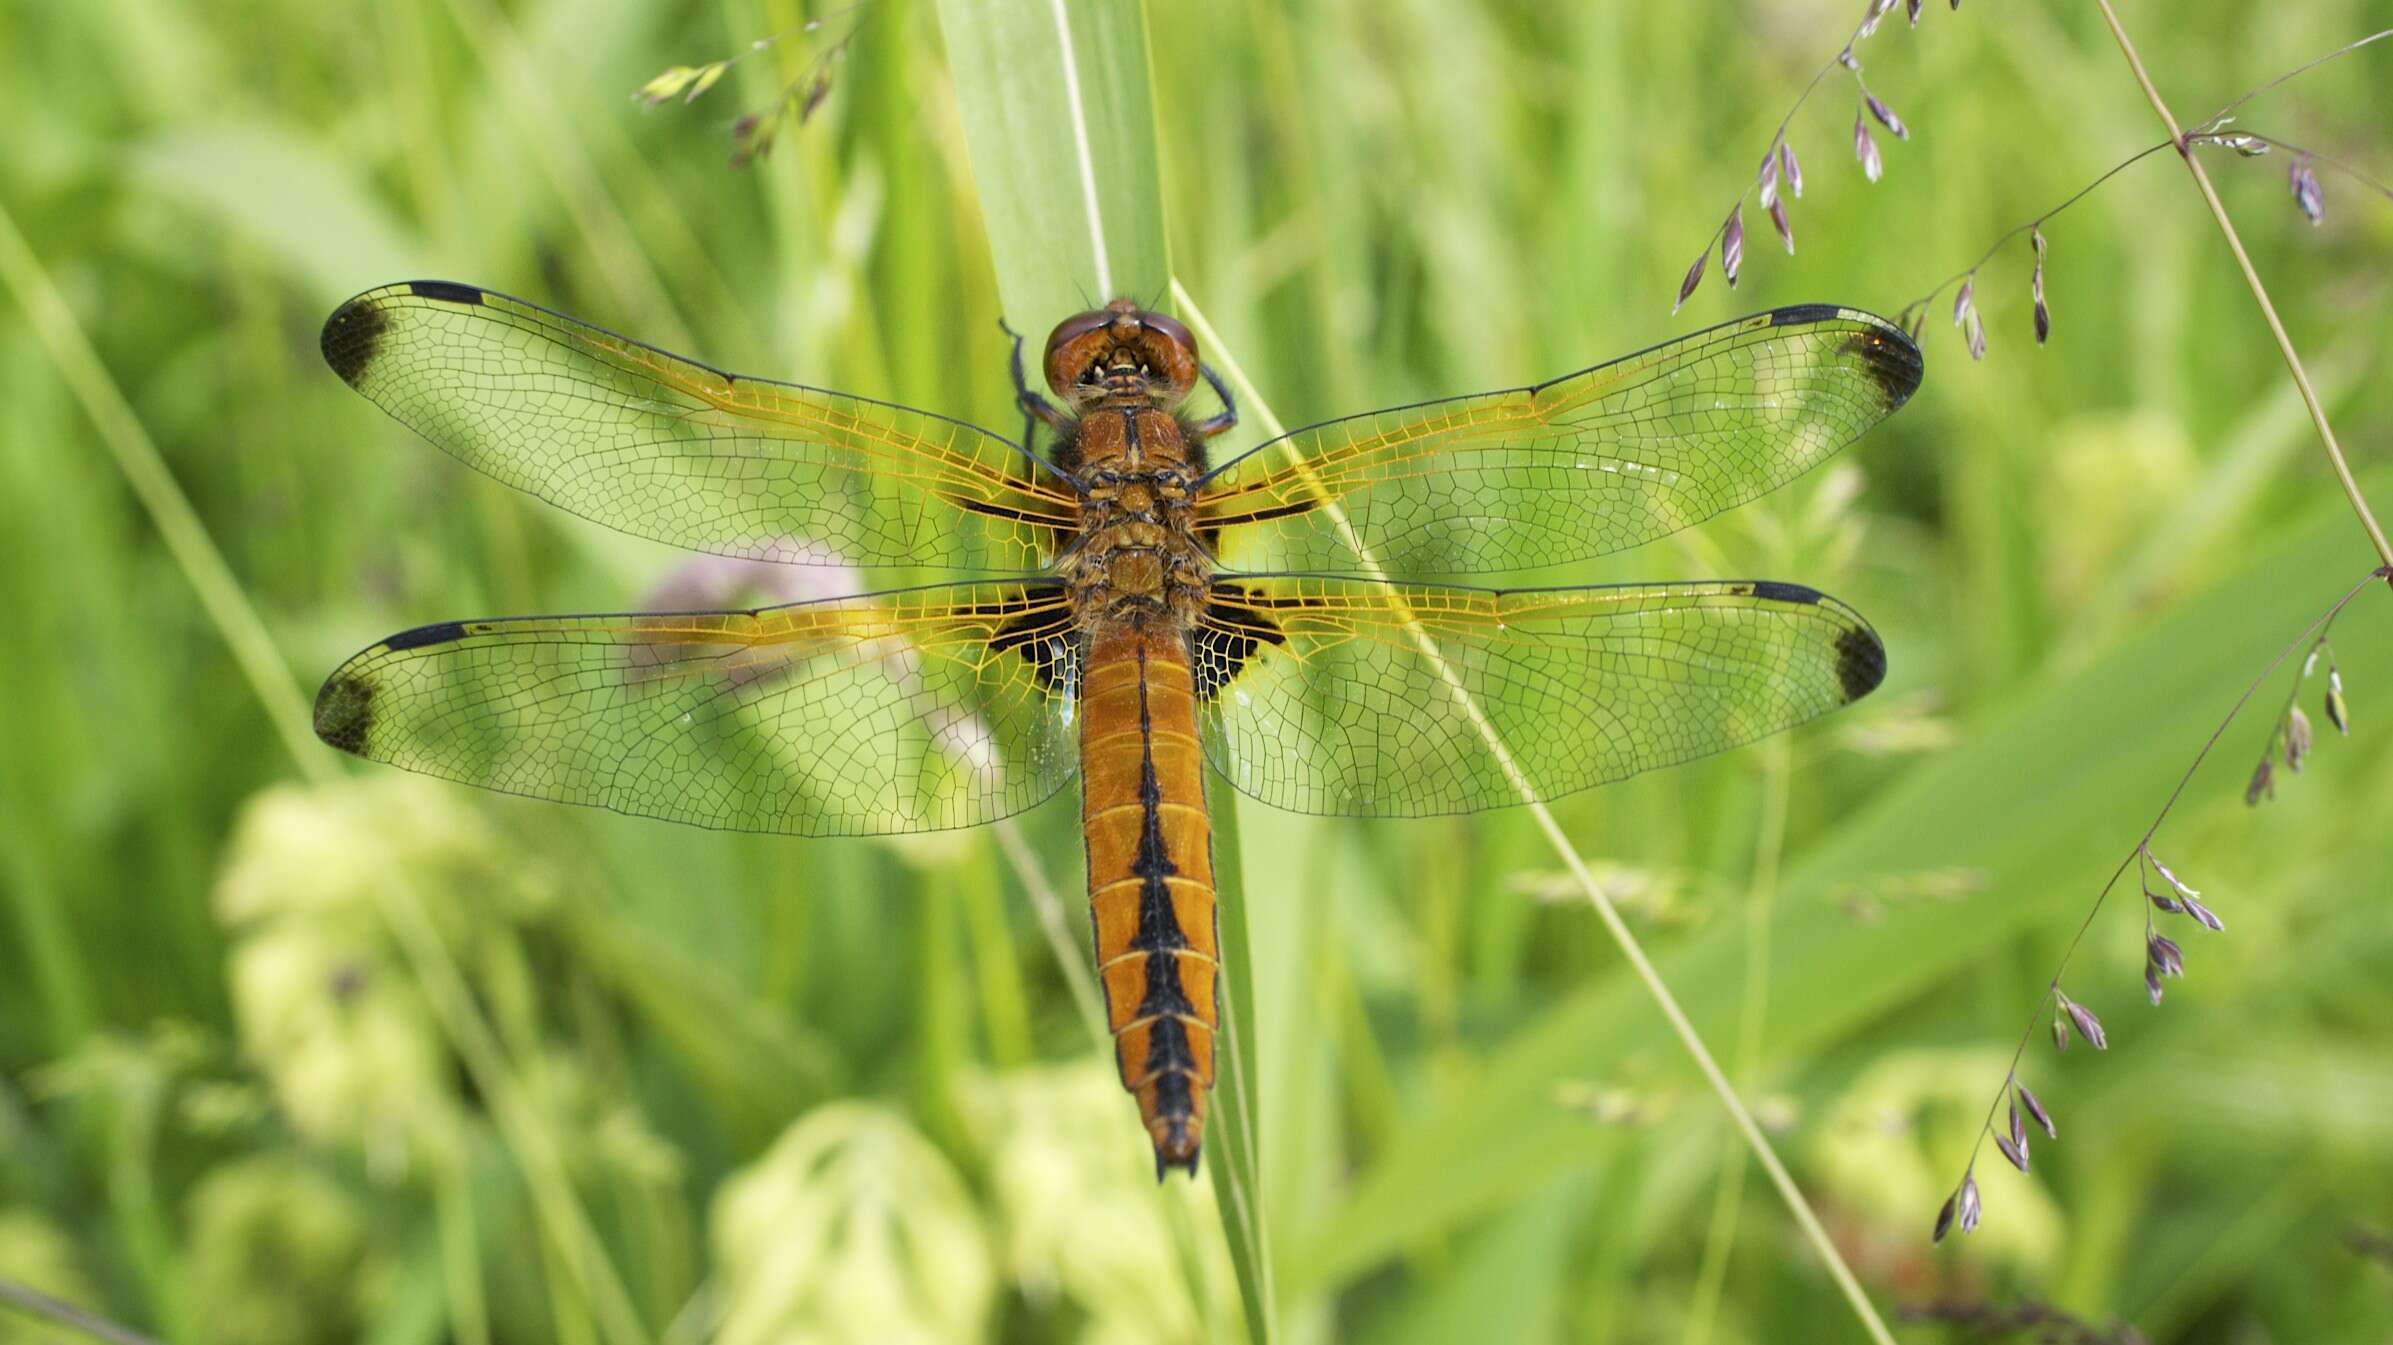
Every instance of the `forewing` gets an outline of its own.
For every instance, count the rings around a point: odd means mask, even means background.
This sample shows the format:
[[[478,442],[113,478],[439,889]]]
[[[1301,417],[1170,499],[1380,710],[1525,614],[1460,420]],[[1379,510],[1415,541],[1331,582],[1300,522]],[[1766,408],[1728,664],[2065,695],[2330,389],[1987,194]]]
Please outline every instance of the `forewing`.
[[[1540,385],[1393,409],[1301,428],[1232,461],[1207,478],[1200,513],[1206,526],[1222,528],[1225,559],[1249,569],[1354,572],[1409,576],[1512,572],[1579,560],[1640,545],[1761,495],[1810,469],[1904,403],[1918,384],[1922,367],[1917,348],[1892,323],[1856,310],[1813,304],[1761,313]]]
[[[728,556],[941,572],[1025,573],[1038,570],[1076,514],[1075,496],[1011,443],[966,423],[845,394],[728,374],[510,297],[450,282],[419,281],[373,289],[341,305],[324,326],[321,350],[334,371],[387,412],[469,466],[576,514],[637,536]]]
[[[339,749],[427,774],[503,791],[717,828],[815,835],[887,834],[970,826],[1014,813],[1048,798],[1074,774],[1077,758],[1068,718],[1079,659],[1068,607],[1059,586],[988,583],[944,585],[745,612],[539,617],[443,623],[396,634],[351,658],[324,684],[314,712],[317,734]]]
[[[1867,694],[1884,676],[1885,652],[1871,628],[1852,610],[1810,588],[1762,581],[1497,590],[1320,578],[1263,576],[1221,581],[1193,643],[1210,762],[1240,791],[1279,807],[1307,813],[1381,817],[1463,812],[1554,797],[1734,747],[1812,718]]]

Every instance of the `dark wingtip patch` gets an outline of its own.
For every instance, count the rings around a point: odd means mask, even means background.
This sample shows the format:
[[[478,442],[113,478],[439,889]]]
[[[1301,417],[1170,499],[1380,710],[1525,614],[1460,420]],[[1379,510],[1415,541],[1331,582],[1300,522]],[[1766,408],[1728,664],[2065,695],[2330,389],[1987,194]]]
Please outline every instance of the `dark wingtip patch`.
[[[321,740],[334,748],[353,755],[365,756],[373,709],[373,686],[362,679],[344,670],[335,673],[320,690],[314,709],[314,729]]]
[[[455,282],[432,280],[421,280],[409,282],[410,293],[417,297],[469,306],[478,306],[484,302],[485,292],[474,286]]]
[[[1866,696],[1883,682],[1887,669],[1887,656],[1883,644],[1869,628],[1857,625],[1841,634],[1836,643],[1837,662],[1836,672],[1842,692],[1848,703]]]
[[[1822,303],[1809,303],[1784,307],[1773,310],[1768,314],[1771,326],[1805,324],[1835,319],[1845,312],[1837,305]]]
[[[464,622],[451,621],[420,626],[394,634],[380,643],[386,651],[402,651],[451,642],[463,638],[467,632]]]
[[[376,354],[390,318],[376,297],[369,295],[351,299],[335,310],[326,321],[320,337],[320,350],[329,367],[347,383],[356,386]]]
[[[1777,581],[1759,580],[1752,583],[1752,593],[1756,597],[1771,601],[1809,605],[1820,603],[1823,595],[1819,590],[1798,584]]]
[[[1858,360],[1880,388],[1889,412],[1903,406],[1918,388],[1925,370],[1920,350],[1908,337],[1893,327],[1881,324],[1853,334],[1845,344],[1845,352]]]

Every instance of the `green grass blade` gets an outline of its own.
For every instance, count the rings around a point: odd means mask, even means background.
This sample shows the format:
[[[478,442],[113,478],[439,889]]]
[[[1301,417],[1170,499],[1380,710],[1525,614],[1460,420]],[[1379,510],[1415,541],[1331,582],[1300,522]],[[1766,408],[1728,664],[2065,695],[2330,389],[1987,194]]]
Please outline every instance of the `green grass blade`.
[[[1062,317],[1122,295],[1159,296],[1169,275],[1142,5],[1082,0],[1030,0],[1009,4],[978,0],[942,0],[939,11],[1000,293],[1010,321],[1035,343]]]
[[[1250,1339],[1260,1345],[1275,1339],[1276,1304],[1261,1184],[1257,1041],[1251,1018],[1256,1000],[1236,803],[1229,788],[1209,775],[1223,978],[1216,1060],[1218,1079],[1207,1146],[1211,1174],[1240,1288]]]

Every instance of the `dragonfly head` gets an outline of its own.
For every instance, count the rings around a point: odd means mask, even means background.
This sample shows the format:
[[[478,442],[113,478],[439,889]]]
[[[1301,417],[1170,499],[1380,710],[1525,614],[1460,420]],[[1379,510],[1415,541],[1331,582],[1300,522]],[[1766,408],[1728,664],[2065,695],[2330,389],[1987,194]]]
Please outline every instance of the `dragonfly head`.
[[[1068,318],[1054,329],[1046,348],[1044,373],[1055,394],[1077,407],[1124,396],[1169,407],[1186,399],[1199,374],[1195,339],[1185,326],[1168,316],[1141,309],[1133,300],[1119,299],[1104,307]]]

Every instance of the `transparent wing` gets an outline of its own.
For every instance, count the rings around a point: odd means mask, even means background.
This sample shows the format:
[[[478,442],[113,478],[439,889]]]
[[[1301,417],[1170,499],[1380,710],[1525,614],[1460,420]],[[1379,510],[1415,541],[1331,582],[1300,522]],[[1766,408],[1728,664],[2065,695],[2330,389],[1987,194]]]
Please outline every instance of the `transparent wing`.
[[[353,656],[326,682],[315,705],[315,729],[330,745],[364,757],[491,789],[718,828],[816,835],[882,834],[970,826],[1017,812],[1052,796],[1076,771],[1076,745],[1068,721],[1079,657],[1066,600],[1055,585],[985,583],[936,586],[745,612],[539,617],[443,623],[397,634]]]
[[[1811,304],[1754,315],[1540,385],[1397,408],[1300,428],[1228,463],[1207,478],[1200,513],[1205,528],[1223,528],[1224,557],[1246,569],[1356,572],[1358,543],[1388,576],[1502,573],[1575,561],[1640,545],[1759,496],[1805,472],[1903,404],[1922,376],[1919,352],[1897,327],[1865,312]]]
[[[1869,693],[1884,676],[1885,650],[1856,613],[1810,588],[1765,581],[1496,590],[1295,576],[1248,576],[1220,582],[1193,642],[1209,760],[1238,790],[1275,806],[1308,813],[1380,817],[1462,812],[1554,797],[1730,748],[1808,720]]]
[[[571,512],[631,534],[704,551],[748,558],[948,572],[1025,573],[1041,569],[1055,539],[1077,516],[1076,497],[1012,443],[964,422],[844,394],[728,374],[510,297],[451,282],[418,281],[367,291],[337,308],[322,331],[323,356],[343,379],[402,423],[470,466]]]

